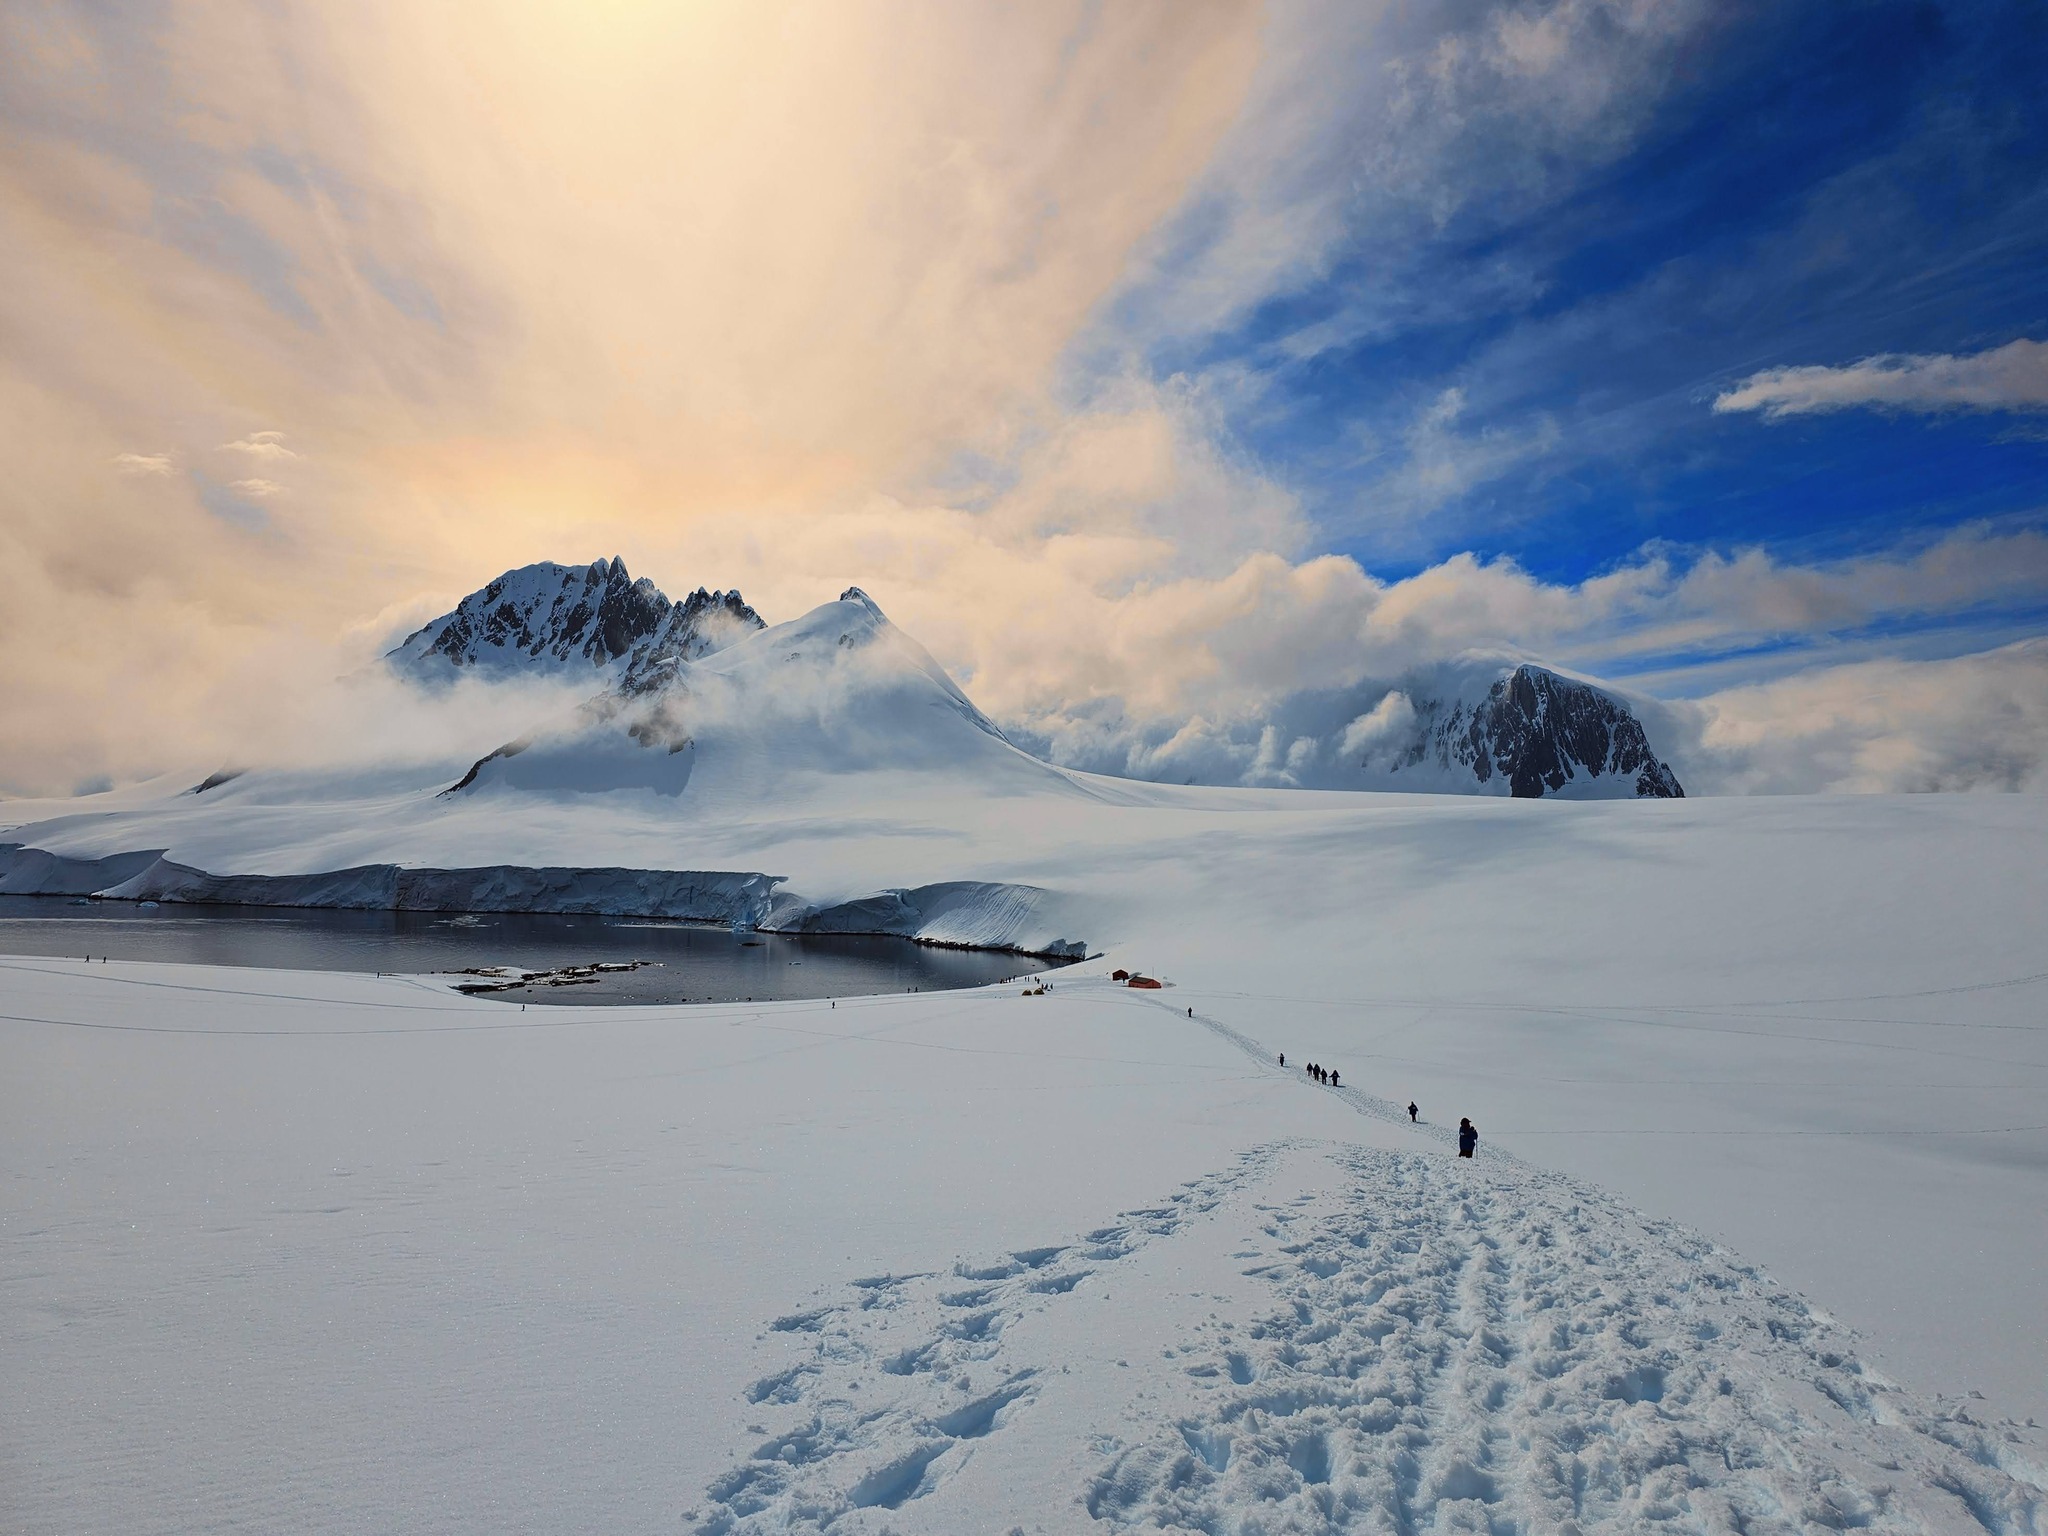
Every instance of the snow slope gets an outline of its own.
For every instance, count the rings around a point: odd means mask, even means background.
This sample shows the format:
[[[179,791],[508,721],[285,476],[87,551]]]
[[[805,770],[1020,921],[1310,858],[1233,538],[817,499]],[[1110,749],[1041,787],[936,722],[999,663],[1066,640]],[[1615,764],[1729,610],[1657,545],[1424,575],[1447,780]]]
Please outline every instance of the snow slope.
[[[1580,801],[1168,787],[1059,771],[1014,750],[857,594],[677,669],[677,688],[555,723],[451,795],[468,762],[358,775],[249,773],[195,796],[189,781],[8,810],[22,878],[128,882],[159,865],[280,879],[381,866],[777,876],[790,920],[904,907],[984,943],[993,925],[1084,939],[1105,956],[1029,1000],[1010,991],[842,1004],[518,1014],[419,982],[38,962],[0,962],[0,1156],[9,1170],[0,1373],[21,1387],[0,1408],[0,1508],[18,1528],[558,1529],[603,1523],[730,1529],[1345,1529],[2041,1530],[2039,1435],[2008,1420],[2048,1416],[2048,1208],[2046,819],[2026,796]],[[1478,1120],[1488,1156],[1460,1167],[1439,1140],[1460,1113]],[[1173,983],[1148,999],[1100,980],[1120,964]],[[672,786],[616,765],[673,758],[692,759]],[[1339,1066],[1341,1093],[1268,1059]],[[1427,1126],[1386,1118],[1412,1096]]]
[[[1850,1329],[1723,1246],[1490,1147],[1460,1163],[1439,1124],[1411,1128],[1362,1090],[1317,1088],[1223,1017],[1187,1018],[1183,999],[1062,976],[1046,998],[1014,990],[821,1003],[523,1014],[406,979],[6,960],[0,1150],[12,1171],[0,1317],[0,1513],[19,1531],[679,1529],[698,1533],[1172,1529],[1290,1531],[2039,1531],[2045,1523],[2041,1437],[1969,1400],[1897,1385]]]
[[[2044,1224],[2014,1215],[2048,1205],[2043,998],[2048,821],[2032,797],[1866,797],[1598,803],[1187,789],[1065,775],[1023,759],[1012,777],[904,769],[779,775],[753,800],[737,775],[716,814],[691,815],[694,793],[438,795],[435,780],[311,801],[257,773],[199,796],[133,793],[23,809],[72,812],[0,837],[83,858],[151,848],[198,869],[272,874],[384,864],[765,871],[817,913],[902,890],[924,898],[970,886],[990,899],[948,908],[927,936],[1037,948],[1068,939],[1177,980],[1189,998],[1297,1058],[1328,1059],[1433,1115],[1452,1104],[1510,1147],[1718,1235],[1873,1330],[1888,1368],[1909,1379],[1985,1390],[2009,1410],[2048,1418]]]

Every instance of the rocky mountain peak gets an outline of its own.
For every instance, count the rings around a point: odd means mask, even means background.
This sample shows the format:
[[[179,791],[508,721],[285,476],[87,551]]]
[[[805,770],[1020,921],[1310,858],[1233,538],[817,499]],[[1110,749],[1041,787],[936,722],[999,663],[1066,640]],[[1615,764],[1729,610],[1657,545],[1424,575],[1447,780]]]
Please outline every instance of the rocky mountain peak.
[[[1420,729],[1403,766],[1418,766],[1433,759],[1442,770],[1461,764],[1484,791],[1500,778],[1513,798],[1534,798],[1556,793],[1579,780],[1605,779],[1631,784],[1637,798],[1683,798],[1684,792],[1671,768],[1655,756],[1642,725],[1625,703],[1595,686],[1522,662],[1506,672],[1475,702],[1452,698],[1416,698]]]
[[[418,683],[446,682],[467,672],[500,677],[582,671],[646,677],[666,661],[708,654],[741,633],[763,628],[763,621],[736,593],[698,591],[676,604],[649,580],[632,578],[623,560],[616,557],[578,567],[542,562],[506,572],[406,639],[385,658],[394,670]]]

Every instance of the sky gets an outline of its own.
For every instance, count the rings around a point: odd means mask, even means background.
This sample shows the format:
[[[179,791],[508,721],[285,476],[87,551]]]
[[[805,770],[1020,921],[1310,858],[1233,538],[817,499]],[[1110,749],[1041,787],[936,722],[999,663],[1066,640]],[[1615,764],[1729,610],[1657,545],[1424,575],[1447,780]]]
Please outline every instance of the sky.
[[[332,735],[327,684],[508,567],[618,555],[671,593],[734,586],[774,621],[861,585],[1021,737],[1145,742],[1196,717],[1252,728],[1291,693],[1379,677],[1474,648],[1532,657],[1612,681],[1641,700],[1694,785],[1729,791],[2048,788],[2048,104],[2048,12],[2024,0],[1553,0],[1549,3],[801,4],[17,4],[0,9],[0,506],[1,791],[48,795],[254,755]]]

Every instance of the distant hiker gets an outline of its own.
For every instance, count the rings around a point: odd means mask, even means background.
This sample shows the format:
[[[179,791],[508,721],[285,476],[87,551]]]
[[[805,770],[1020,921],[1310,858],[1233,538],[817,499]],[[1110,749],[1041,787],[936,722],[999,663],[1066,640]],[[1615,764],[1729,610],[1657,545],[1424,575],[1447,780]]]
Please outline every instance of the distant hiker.
[[[1336,1087],[1340,1085],[1340,1073],[1333,1069],[1330,1074],[1330,1082],[1331,1086]]]
[[[1459,1132],[1459,1157],[1472,1159],[1478,1138],[1477,1131],[1468,1118],[1461,1117]]]
[[[1412,1124],[1417,1121],[1418,1113],[1418,1107],[1412,1100],[1407,1107]]]
[[[1194,1015],[1194,1011],[1191,1006],[1187,1010],[1187,1015],[1191,1020]]]
[[[1279,1065],[1284,1068],[1286,1061],[1284,1052],[1280,1052],[1278,1057]]]

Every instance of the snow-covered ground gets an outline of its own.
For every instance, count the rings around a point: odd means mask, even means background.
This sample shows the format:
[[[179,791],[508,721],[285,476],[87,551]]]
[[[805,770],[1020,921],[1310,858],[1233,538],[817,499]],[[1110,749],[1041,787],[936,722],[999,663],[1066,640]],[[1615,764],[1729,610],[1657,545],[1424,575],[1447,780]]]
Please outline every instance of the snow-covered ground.
[[[843,1003],[529,1014],[402,980],[13,960],[0,964],[0,1149],[7,1171],[0,1508],[22,1530],[637,1528],[1046,1531],[1149,1522],[1209,1530],[1914,1529],[2036,1531],[2048,1526],[2040,1433],[2005,1421],[2048,1416],[2046,817],[2024,796],[1566,803],[1164,788],[1018,770],[971,783],[903,771],[780,779],[775,802],[692,816],[657,794],[280,804],[143,797],[7,836],[76,854],[155,846],[213,870],[308,870],[376,857],[769,871],[818,896],[961,878],[1041,887],[1104,956],[1031,999],[1006,990]],[[1475,1164],[1447,1157],[1442,1130],[1468,1113],[1486,1138]],[[1100,979],[1116,963],[1175,982],[1147,996]],[[1339,1092],[1294,1071],[1306,1059],[1342,1070]],[[1428,1126],[1388,1120],[1412,1095]]]

